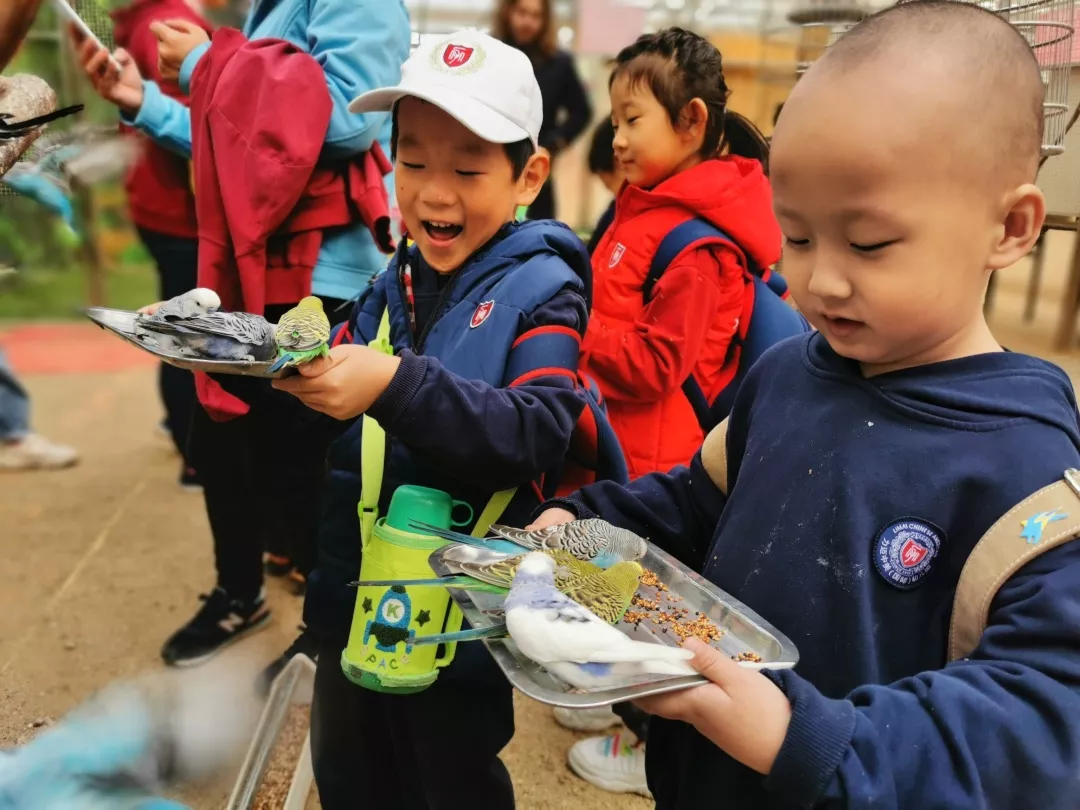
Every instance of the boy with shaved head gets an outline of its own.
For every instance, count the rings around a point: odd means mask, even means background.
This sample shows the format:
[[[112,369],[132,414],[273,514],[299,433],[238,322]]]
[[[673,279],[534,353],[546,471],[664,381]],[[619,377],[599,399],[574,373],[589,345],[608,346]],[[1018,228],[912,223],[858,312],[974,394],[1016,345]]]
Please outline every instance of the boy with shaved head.
[[[802,656],[795,671],[754,672],[691,640],[707,685],[640,701],[657,718],[651,727],[647,771],[657,808],[1077,808],[1080,804],[1080,543],[1067,542],[1079,529],[1080,503],[1061,479],[1080,464],[1080,432],[1075,396],[1065,373],[1048,363],[1001,349],[983,319],[982,303],[990,274],[1024,257],[1040,233],[1045,203],[1035,184],[1042,128],[1042,85],[1038,65],[1024,39],[1008,23],[972,4],[917,0],[871,16],[834,45],[797,84],[778,121],[770,163],[776,212],[786,237],[784,272],[802,312],[820,331],[773,347],[744,381],[727,424],[712,433],[690,467],[639,479],[626,488],[602,483],[550,504],[536,526],[597,515],[648,537],[757,610],[794,640]],[[980,600],[985,619],[963,644],[956,623]],[[1014,557],[998,578],[987,549]],[[971,600],[968,584],[981,576],[988,585]]]

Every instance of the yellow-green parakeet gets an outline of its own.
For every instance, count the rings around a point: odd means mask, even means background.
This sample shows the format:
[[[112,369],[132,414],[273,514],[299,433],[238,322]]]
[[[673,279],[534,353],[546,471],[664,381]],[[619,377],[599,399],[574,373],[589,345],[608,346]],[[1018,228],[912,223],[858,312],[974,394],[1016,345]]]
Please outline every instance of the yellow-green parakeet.
[[[285,313],[280,319],[274,332],[278,347],[278,360],[267,370],[271,373],[287,368],[300,365],[327,354],[331,330],[329,321],[324,311],[322,301],[313,295],[302,299],[296,306]]]

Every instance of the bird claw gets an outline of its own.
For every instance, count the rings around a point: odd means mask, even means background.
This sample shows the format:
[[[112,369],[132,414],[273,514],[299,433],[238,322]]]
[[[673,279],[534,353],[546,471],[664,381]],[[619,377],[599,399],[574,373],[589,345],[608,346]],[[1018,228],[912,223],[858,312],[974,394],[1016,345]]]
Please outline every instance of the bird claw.
[[[67,107],[36,117],[15,122],[11,121],[12,117],[11,113],[0,113],[0,140],[17,139],[33,133],[36,129],[60,118],[68,116],[81,111],[85,107],[81,103]]]

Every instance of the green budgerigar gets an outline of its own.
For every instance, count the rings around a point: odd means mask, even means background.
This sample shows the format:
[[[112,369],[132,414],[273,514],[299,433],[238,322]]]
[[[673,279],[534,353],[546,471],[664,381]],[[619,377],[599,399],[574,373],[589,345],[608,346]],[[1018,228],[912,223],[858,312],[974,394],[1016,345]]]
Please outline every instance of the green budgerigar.
[[[331,328],[321,300],[313,295],[304,298],[293,308],[287,311],[280,319],[275,330],[275,336],[278,348],[278,358],[268,371],[272,373],[282,369],[301,365],[328,353]]]

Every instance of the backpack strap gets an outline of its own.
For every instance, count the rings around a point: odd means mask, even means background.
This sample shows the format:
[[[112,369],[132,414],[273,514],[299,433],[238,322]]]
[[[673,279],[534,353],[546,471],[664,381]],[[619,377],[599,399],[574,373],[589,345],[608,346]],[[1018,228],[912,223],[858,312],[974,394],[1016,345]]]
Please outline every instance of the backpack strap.
[[[725,419],[706,435],[701,451],[702,463],[711,481],[724,495],[728,495],[728,471],[726,451],[726,442],[728,430],[729,418]]]
[[[384,474],[386,439],[385,431],[376,420],[364,413],[361,440],[361,496],[358,508],[360,523],[362,549],[366,549],[372,536],[378,517],[378,506]],[[484,508],[474,526],[472,537],[483,537],[508,507],[517,491],[516,487],[494,493]],[[384,308],[375,339],[368,344],[371,349],[393,356],[394,351],[390,338],[389,308]]]
[[[1062,479],[1039,490],[1012,508],[983,535],[969,556],[961,572],[955,596],[950,626],[948,657],[950,661],[968,657],[977,646],[986,627],[990,606],[1000,587],[1022,567],[1039,555],[1080,536],[1080,470],[1070,469],[1064,472]]]
[[[732,238],[715,226],[702,218],[693,218],[682,223],[671,230],[661,241],[653,257],[642,289],[644,303],[649,304],[654,287],[673,261],[683,252],[700,243],[713,242],[723,242],[736,251],[751,274],[762,275]]]

